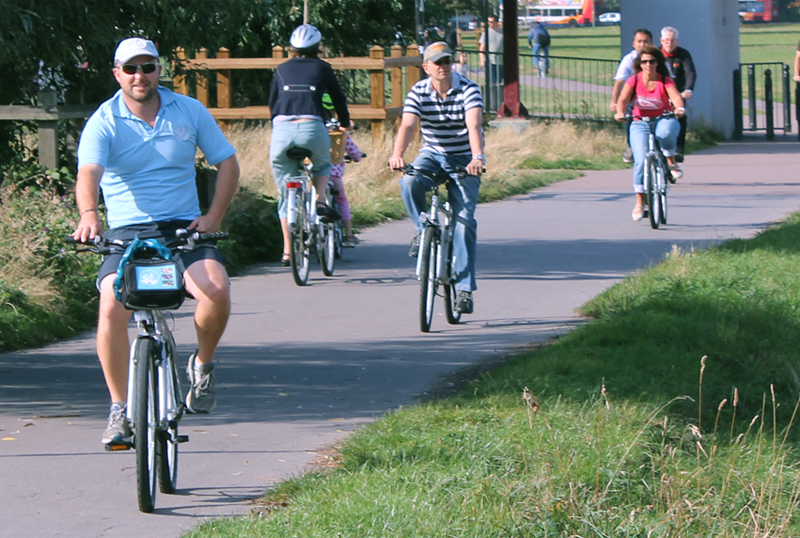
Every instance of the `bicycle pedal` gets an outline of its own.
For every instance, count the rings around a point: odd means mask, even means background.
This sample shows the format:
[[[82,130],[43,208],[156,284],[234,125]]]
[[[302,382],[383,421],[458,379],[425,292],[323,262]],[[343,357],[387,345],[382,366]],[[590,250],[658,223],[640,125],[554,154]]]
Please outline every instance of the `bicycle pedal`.
[[[109,452],[124,451],[129,450],[133,448],[133,443],[129,444],[109,444],[105,445],[105,450]]]
[[[189,436],[187,435],[178,435],[176,439],[176,443],[184,443],[189,441]]]

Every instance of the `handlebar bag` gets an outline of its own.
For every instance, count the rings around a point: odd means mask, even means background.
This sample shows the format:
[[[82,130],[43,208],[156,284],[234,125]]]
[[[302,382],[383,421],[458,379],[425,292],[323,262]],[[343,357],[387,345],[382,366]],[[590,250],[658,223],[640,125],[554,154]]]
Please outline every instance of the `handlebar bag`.
[[[129,310],[157,309],[162,310],[180,308],[185,296],[183,277],[179,266],[172,258],[172,251],[154,239],[143,240],[136,239],[126,250],[118,268],[114,287],[117,298]]]

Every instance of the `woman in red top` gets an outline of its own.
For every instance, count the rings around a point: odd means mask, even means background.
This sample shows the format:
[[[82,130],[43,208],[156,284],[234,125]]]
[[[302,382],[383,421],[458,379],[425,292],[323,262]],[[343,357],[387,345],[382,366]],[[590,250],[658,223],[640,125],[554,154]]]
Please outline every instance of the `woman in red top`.
[[[677,117],[685,115],[684,102],[673,80],[669,77],[663,54],[658,48],[650,46],[641,51],[635,63],[635,75],[627,80],[621,92],[617,106],[615,120],[622,121],[629,103],[633,98],[634,102],[633,114],[635,119],[631,126],[630,141],[634,159],[634,191],[636,195],[636,202],[632,215],[634,221],[642,220],[645,198],[643,182],[644,162],[648,149],[649,128],[653,125],[635,118],[648,117],[656,117],[667,111],[674,111]],[[655,123],[655,135],[663,153],[667,159],[673,181],[682,177],[682,172],[674,160],[680,128],[678,120],[674,118],[664,118]]]

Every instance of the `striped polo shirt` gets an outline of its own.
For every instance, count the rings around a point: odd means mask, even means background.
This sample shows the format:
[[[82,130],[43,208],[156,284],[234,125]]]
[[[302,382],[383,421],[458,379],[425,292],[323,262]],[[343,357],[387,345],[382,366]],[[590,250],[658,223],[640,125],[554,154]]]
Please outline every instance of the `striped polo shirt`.
[[[423,141],[421,152],[425,151],[446,154],[471,154],[467,127],[465,121],[465,112],[472,108],[483,107],[482,97],[478,85],[472,81],[454,72],[452,76],[452,84],[443,100],[432,86],[430,79],[421,80],[411,88],[404,103],[403,112],[413,114],[420,118],[420,125]]]

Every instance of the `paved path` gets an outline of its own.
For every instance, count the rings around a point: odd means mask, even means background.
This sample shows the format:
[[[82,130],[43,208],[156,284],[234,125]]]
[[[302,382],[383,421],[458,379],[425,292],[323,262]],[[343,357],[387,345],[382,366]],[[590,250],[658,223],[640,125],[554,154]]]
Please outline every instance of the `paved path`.
[[[670,224],[655,232],[646,222],[632,223],[631,171],[596,172],[503,202],[479,205],[479,290],[476,294],[476,313],[459,326],[448,326],[441,311],[435,318],[431,335],[417,331],[417,287],[406,246],[412,231],[407,220],[364,231],[360,247],[346,251],[334,278],[324,278],[315,264],[308,288],[297,288],[286,269],[270,264],[233,280],[234,313],[219,354],[219,405],[211,416],[185,418],[180,427],[192,440],[181,449],[178,495],[158,495],[155,515],[143,515],[136,510],[134,454],[103,452],[99,441],[107,413],[107,395],[94,353],[92,334],[34,351],[0,355],[0,513],[3,537],[175,537],[207,517],[249,512],[251,501],[277,480],[301,472],[311,461],[324,457],[324,448],[383,412],[410,403],[458,369],[567,331],[581,322],[574,309],[627,274],[656,262],[676,244],[684,248],[699,247],[728,238],[748,236],[800,206],[800,144],[787,142],[765,143],[726,144],[687,159],[684,178],[670,193]],[[184,358],[193,350],[190,309],[183,309],[176,314],[176,337]]]

